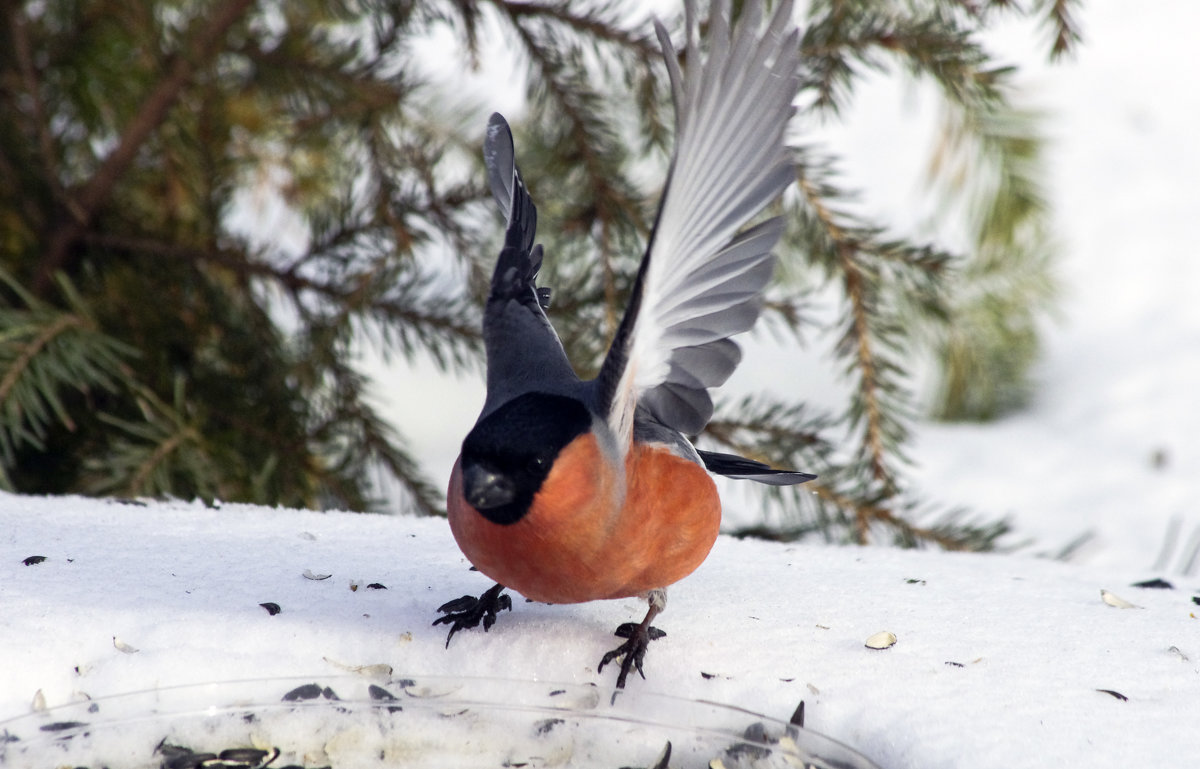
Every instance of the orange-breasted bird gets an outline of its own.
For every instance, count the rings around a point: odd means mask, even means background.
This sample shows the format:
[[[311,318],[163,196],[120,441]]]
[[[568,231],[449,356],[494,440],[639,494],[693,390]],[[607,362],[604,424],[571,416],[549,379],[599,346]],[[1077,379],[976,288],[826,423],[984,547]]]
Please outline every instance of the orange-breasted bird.
[[[715,2],[709,18],[707,55],[701,57],[696,13],[690,0],[686,4],[687,71],[683,73],[667,31],[655,22],[668,71],[675,108],[675,148],[655,222],[626,309],[597,377],[586,381],[576,375],[545,313],[550,291],[535,285],[544,250],[535,244],[536,210],[516,167],[511,132],[501,115],[491,116],[483,149],[490,187],[508,225],[493,276],[482,322],[487,362],[487,395],[481,414],[464,441],[447,489],[449,522],[456,541],[472,565],[498,583],[478,598],[467,595],[441,606],[438,622],[451,624],[446,643],[461,628],[492,625],[499,610],[512,608],[506,587],[536,601],[559,604],[639,596],[648,599],[649,609],[640,625],[623,624],[616,633],[629,640],[603,657],[599,666],[621,659],[617,687],[623,688],[631,668],[640,672],[649,641],[663,634],[649,624],[665,606],[667,587],[692,573],[706,558],[720,530],[721,502],[710,473],[780,485],[803,483],[814,475],[780,470],[734,455],[697,450],[688,438],[702,432],[714,409],[708,390],[725,382],[741,359],[738,345],[728,338],[753,327],[775,262],[771,252],[783,229],[779,217],[746,228],[795,178],[784,136],[799,85],[799,41],[789,2],[781,2],[765,25],[760,1],[746,2],[735,27],[727,0]]]

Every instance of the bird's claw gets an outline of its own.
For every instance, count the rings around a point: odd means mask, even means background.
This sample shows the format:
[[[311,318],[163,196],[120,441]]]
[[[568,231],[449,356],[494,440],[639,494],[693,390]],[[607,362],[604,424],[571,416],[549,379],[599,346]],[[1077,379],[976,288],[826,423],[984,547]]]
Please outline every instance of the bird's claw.
[[[482,623],[485,633],[495,623],[499,610],[512,610],[511,596],[501,593],[505,588],[502,584],[497,584],[477,597],[468,595],[446,602],[436,610],[445,615],[435,620],[433,626],[445,623],[451,625],[445,644],[447,649],[453,635],[459,630],[477,627]]]
[[[624,689],[629,672],[635,669],[644,680],[643,661],[650,642],[666,636],[665,632],[652,626],[632,623],[624,623],[617,628],[614,634],[628,640],[617,648],[605,654],[600,661],[597,672],[601,672],[607,664],[617,659],[621,660],[619,673],[616,685],[617,689]]]

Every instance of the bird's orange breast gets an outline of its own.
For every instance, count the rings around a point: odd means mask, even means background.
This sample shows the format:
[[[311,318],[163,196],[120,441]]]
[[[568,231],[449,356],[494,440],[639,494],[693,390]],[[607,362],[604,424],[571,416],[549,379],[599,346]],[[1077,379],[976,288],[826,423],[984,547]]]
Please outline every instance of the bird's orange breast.
[[[536,601],[567,603],[642,595],[652,589],[666,587],[693,572],[708,555],[719,531],[721,508],[715,484],[703,468],[660,447],[635,444],[626,459],[623,479],[589,433],[566,445],[524,517],[512,524],[500,525],[487,520],[463,500],[460,465],[453,469],[448,494],[448,511],[452,532],[465,555],[482,573]]]

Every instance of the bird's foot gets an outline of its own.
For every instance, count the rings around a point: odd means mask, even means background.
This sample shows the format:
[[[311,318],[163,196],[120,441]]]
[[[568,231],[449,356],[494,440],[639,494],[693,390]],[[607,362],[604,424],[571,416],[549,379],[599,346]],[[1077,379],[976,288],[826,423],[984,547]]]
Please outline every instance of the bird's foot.
[[[643,661],[650,642],[666,636],[665,632],[648,624],[649,617],[642,624],[626,623],[619,626],[614,634],[628,640],[620,646],[604,655],[598,667],[598,674],[610,662],[620,659],[620,670],[616,685],[617,689],[623,689],[630,671],[635,669],[644,680]]]
[[[445,615],[432,622],[434,626],[445,623],[451,625],[446,641],[446,649],[453,635],[461,629],[474,628],[482,623],[485,633],[496,622],[498,610],[512,610],[511,596],[503,594],[504,586],[498,583],[477,597],[466,595],[448,602],[439,607],[437,611]]]

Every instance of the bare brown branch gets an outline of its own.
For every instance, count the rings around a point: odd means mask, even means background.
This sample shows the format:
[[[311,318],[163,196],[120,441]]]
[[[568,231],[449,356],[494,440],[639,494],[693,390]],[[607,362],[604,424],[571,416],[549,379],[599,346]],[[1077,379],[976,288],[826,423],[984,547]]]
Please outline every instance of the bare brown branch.
[[[72,208],[72,202],[62,189],[54,145],[33,59],[28,31],[24,16],[18,5],[10,15],[13,51],[20,73],[22,84],[30,100],[32,128],[36,135],[38,149],[47,180],[56,198],[71,210],[72,215],[78,215],[78,208]]]

